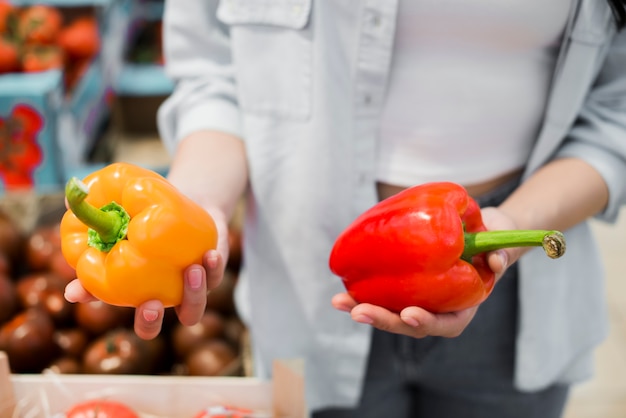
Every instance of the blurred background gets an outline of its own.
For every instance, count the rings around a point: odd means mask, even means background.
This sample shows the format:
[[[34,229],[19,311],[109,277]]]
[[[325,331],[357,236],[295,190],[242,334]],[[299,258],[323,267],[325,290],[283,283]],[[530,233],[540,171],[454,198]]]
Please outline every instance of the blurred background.
[[[60,253],[59,223],[64,212],[63,187],[71,176],[81,177],[110,163],[118,161],[132,162],[166,175],[170,159],[160,142],[156,128],[156,110],[173,87],[164,73],[161,46],[161,18],[164,6],[162,0],[0,0],[0,350],[7,352],[13,373],[40,373],[45,370],[66,373],[219,376],[240,376],[248,374],[250,357],[246,354],[246,330],[234,311],[232,293],[240,265],[239,215],[235,217],[229,233],[233,250],[224,281],[208,298],[205,316],[195,327],[181,327],[172,308],[167,310],[163,334],[149,342],[138,339],[132,331],[134,310],[99,303],[70,305],[63,297],[64,286],[76,276]]]
[[[626,241],[626,211],[622,210],[621,215],[616,225],[609,225],[597,222],[593,223],[594,231],[602,252],[607,271],[607,279],[606,288],[609,305],[610,325],[610,334],[596,352],[596,372],[593,379],[573,388],[573,397],[564,418],[626,418],[626,261],[625,257]]]
[[[80,177],[116,160],[135,163],[165,174],[170,160],[160,141],[156,128],[156,110],[174,86],[164,73],[161,40],[162,0],[0,0],[0,349],[8,352],[12,370],[17,373],[39,373],[47,369],[62,373],[217,375],[248,375],[251,367],[246,330],[234,311],[232,295],[242,257],[240,249],[240,215],[235,218],[229,232],[233,248],[225,280],[218,290],[210,294],[205,318],[196,327],[180,327],[173,312],[168,310],[163,334],[152,342],[139,341],[132,332],[132,310],[95,303],[80,305],[69,305],[63,298],[63,286],[75,276],[60,254],[58,224],[64,210],[62,188],[71,175]],[[575,388],[565,418],[626,418],[626,264],[623,257],[626,246],[626,220],[624,215],[616,225],[593,224],[608,267],[607,295],[610,303],[611,334],[598,351],[596,377]]]
[[[122,157],[125,147],[120,141],[136,137],[156,139],[155,111],[173,85],[164,74],[161,46],[161,20],[163,0],[0,0],[0,116],[3,121],[3,147],[0,156],[0,173],[3,190],[16,190],[31,186],[44,193],[55,192],[71,175],[78,175]],[[165,170],[168,161],[152,156],[144,160],[154,170]]]

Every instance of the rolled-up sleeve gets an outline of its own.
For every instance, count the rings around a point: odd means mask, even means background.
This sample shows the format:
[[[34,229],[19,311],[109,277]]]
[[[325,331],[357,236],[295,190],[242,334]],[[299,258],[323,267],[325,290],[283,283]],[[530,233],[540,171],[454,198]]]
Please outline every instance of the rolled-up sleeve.
[[[605,62],[597,79],[585,102],[580,114],[567,139],[557,153],[557,157],[573,157],[583,159],[595,168],[603,177],[609,189],[609,204],[596,218],[611,222],[615,221],[622,205],[626,204],[626,32],[623,31],[614,38]]]
[[[232,134],[241,137],[240,116],[236,96],[236,88],[231,57],[228,28],[216,19],[217,0],[166,0],[163,18],[163,43],[166,73],[175,83],[174,91],[164,102],[159,109],[157,116],[159,132],[168,151],[174,152],[179,141],[194,132],[201,130],[215,130]]]

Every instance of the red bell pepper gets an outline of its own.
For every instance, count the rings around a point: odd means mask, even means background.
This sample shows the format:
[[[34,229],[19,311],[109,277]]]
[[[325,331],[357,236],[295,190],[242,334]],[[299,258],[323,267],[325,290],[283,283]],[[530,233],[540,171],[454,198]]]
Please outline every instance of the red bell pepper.
[[[409,306],[418,306],[435,313],[453,312],[475,306],[483,301],[491,294],[495,281],[495,274],[487,265],[486,252],[508,247],[543,246],[547,255],[553,258],[561,257],[565,250],[565,240],[561,232],[535,230],[487,231],[478,205],[462,186],[447,181],[414,186],[380,202],[361,215],[339,235],[333,247],[329,261],[330,270],[341,278],[348,293],[359,303],[370,303],[398,312]]]

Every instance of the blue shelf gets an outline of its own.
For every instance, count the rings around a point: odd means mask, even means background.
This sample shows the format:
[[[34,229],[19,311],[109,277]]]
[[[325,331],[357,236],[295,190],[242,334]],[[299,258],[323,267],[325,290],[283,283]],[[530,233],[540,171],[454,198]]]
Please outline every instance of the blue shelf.
[[[16,96],[34,94],[43,94],[59,88],[62,84],[62,71],[58,70],[48,70],[50,71],[27,73],[10,73],[0,75],[0,91],[7,96]]]
[[[121,71],[117,80],[116,91],[117,95],[140,96],[149,96],[166,95],[170,94],[173,89],[174,85],[173,81],[167,77],[162,66],[155,64],[125,64]]]

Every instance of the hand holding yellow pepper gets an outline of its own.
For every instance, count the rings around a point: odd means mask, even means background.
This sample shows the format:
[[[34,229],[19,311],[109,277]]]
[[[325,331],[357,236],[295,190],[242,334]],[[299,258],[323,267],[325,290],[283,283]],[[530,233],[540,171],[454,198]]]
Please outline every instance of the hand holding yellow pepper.
[[[87,176],[83,181],[73,178],[66,185],[66,196],[69,208],[61,220],[62,251],[65,258],[76,270],[77,277],[85,289],[95,297],[109,304],[120,306],[136,307],[149,300],[160,300],[166,308],[181,304],[183,292],[183,272],[190,264],[201,264],[203,254],[217,245],[217,231],[213,219],[204,209],[182,194],[162,176],[150,170],[126,163],[114,163]]]

